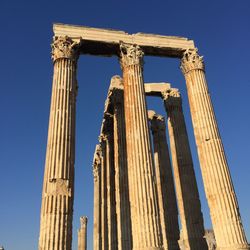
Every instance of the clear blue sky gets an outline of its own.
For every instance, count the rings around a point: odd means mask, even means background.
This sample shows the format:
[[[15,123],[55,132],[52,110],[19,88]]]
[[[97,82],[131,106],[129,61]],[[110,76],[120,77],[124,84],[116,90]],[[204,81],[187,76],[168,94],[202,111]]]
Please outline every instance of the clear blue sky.
[[[249,163],[250,149],[250,118],[249,114],[250,72],[249,67],[250,49],[250,4],[250,0],[228,1],[178,1],[160,0],[148,1],[118,1],[113,0],[99,1],[94,0],[90,1],[32,1],[2,0],[0,4],[0,26],[1,48],[0,71],[0,111],[1,117],[0,134],[0,244],[7,250],[32,250],[37,249],[39,230],[41,196],[52,80],[53,68],[50,56],[50,45],[52,38],[52,24],[56,22],[124,30],[130,33],[144,32],[187,37],[194,40],[200,52],[205,58],[208,82],[226,151],[240,207],[241,214],[248,238],[250,239]],[[79,61],[78,71],[79,91],[77,106],[77,122],[75,198],[73,232],[73,249],[77,249],[76,236],[80,215],[87,215],[89,219],[89,233],[88,237],[89,249],[92,249],[92,212],[93,204],[92,159],[100,128],[104,103],[110,79],[114,74],[122,74],[116,57],[109,58],[82,56]],[[145,57],[145,82],[168,81],[183,92],[186,118],[190,137],[206,227],[211,227],[209,213],[204,195],[191,124],[184,79],[178,67],[180,62],[174,59]],[[147,106],[165,114],[159,99],[149,98]]]

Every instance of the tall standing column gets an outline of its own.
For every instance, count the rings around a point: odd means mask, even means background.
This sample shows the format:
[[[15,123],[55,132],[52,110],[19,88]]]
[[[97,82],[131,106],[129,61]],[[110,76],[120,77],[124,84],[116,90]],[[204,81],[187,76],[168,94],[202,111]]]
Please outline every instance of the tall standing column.
[[[168,117],[168,127],[170,138],[170,143],[172,155],[172,159],[175,179],[177,196],[178,203],[182,228],[183,239],[185,247],[185,249],[198,250],[203,249],[207,249],[207,245],[204,236],[205,234],[203,220],[196,179],[194,170],[192,157],[182,107],[182,102],[179,91],[176,89],[172,89],[162,93],[166,110]]]
[[[72,238],[72,219],[74,191],[74,172],[75,150],[75,120],[76,98],[77,91],[76,70],[78,54],[78,43],[73,41],[67,37],[56,37],[52,46],[52,55],[54,62],[54,71],[51,104],[47,145],[45,169],[42,198],[39,244],[39,250],[61,249],[70,250]]]
[[[115,175],[116,204],[117,224],[117,241],[119,250],[123,250],[132,249],[131,221],[130,210],[129,197],[128,176],[127,161],[126,138],[125,124],[124,109],[124,101],[122,79],[117,76],[112,78],[111,84],[112,88],[112,102],[113,106],[114,126],[114,153]]]
[[[156,193],[156,188],[154,180],[152,154],[149,133],[145,95],[142,69],[143,57],[143,53],[139,46],[127,44],[121,44],[121,48],[120,61],[123,72],[124,86],[124,102],[127,151],[128,175],[129,183],[130,201],[133,244],[133,249],[145,249],[161,249],[162,245],[158,207]]]
[[[114,161],[114,150],[113,129],[113,117],[108,114],[106,114],[106,121],[105,126],[107,127],[106,130],[106,156],[107,162],[106,160],[107,182],[107,212],[108,234],[108,240],[109,250],[113,250],[117,249],[117,240],[116,219],[116,215],[115,194],[115,182]]]
[[[108,248],[108,230],[107,211],[107,168],[106,163],[107,165],[106,150],[106,145],[107,137],[105,134],[101,134],[99,138],[101,149],[101,197],[101,249],[103,250],[107,250]]]
[[[218,249],[249,249],[247,241],[240,216],[238,204],[231,177],[216,119],[208,89],[205,74],[203,58],[199,56],[197,50],[186,50],[181,61],[181,68],[186,80],[187,89],[190,106],[193,125],[196,142],[206,194],[208,201],[214,231]]]
[[[93,249],[96,250],[101,250],[101,197],[101,169],[101,149],[100,145],[97,145],[96,148],[94,156],[93,165],[94,185],[94,216],[93,235]]]
[[[173,176],[172,171],[170,160],[169,152],[166,137],[166,127],[165,122],[163,117],[157,114],[153,111],[149,111],[149,117],[153,139],[154,150],[155,168],[156,179],[158,198],[159,207],[160,213],[161,227],[163,239],[163,243],[164,249],[173,250],[179,250],[178,239],[179,241],[179,236],[178,213],[175,193]]]
[[[86,216],[82,216],[81,218],[80,216],[80,229],[78,231],[78,250],[87,250],[87,224],[88,220]]]

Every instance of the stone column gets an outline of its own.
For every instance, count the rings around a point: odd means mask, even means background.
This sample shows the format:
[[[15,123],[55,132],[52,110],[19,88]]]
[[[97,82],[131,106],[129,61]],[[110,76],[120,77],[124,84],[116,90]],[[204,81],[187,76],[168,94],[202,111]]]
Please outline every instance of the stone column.
[[[52,57],[54,61],[54,71],[52,92],[47,145],[45,169],[42,198],[39,244],[39,250],[63,249],[71,250],[72,232],[72,219],[74,191],[74,172],[75,150],[75,121],[76,99],[77,92],[76,69],[78,54],[78,43],[73,41],[67,37],[56,37],[52,46]]]
[[[116,204],[117,224],[117,241],[119,250],[123,250],[132,249],[131,221],[129,198],[128,176],[127,161],[126,138],[125,124],[124,109],[124,101],[122,79],[117,76],[112,78],[111,82],[112,90],[112,98],[114,121],[114,153],[115,175]]]
[[[88,220],[86,216],[82,216],[81,218],[80,216],[80,229],[78,231],[78,250],[87,250],[87,224]]]
[[[93,235],[93,249],[96,250],[101,250],[101,197],[101,170],[102,166],[101,165],[101,149],[100,145],[97,145],[96,148],[93,163],[94,186],[94,216]]]
[[[167,141],[166,136],[166,128],[165,121],[163,117],[150,110],[148,113],[150,122],[153,139],[154,150],[155,170],[157,189],[160,214],[161,227],[163,242],[164,249],[173,250],[179,250],[178,239],[179,241],[179,236],[178,213],[175,193],[173,176],[172,171]]]
[[[107,138],[105,134],[101,134],[99,138],[100,142],[101,150],[102,153],[101,158],[101,249],[103,250],[107,250],[108,248],[108,231],[107,212],[107,170],[106,164],[107,160],[106,155],[106,144]]]
[[[113,250],[118,248],[117,247],[117,240],[116,219],[116,215],[115,194],[115,182],[114,161],[114,149],[113,128],[113,117],[108,114],[106,116],[106,122],[105,126],[107,127],[106,136],[106,156],[107,162],[106,160],[107,186],[107,212],[108,234],[108,241],[109,249]]]
[[[217,123],[206,80],[203,58],[199,56],[197,50],[186,50],[181,61],[181,68],[186,80],[187,89],[190,106],[193,125],[196,142],[206,194],[208,201],[214,231],[218,249],[249,249],[247,241],[240,216],[238,204],[231,177],[227,161]]]
[[[133,249],[145,249],[161,249],[162,245],[158,207],[156,193],[156,188],[154,180],[152,154],[149,133],[145,95],[142,69],[143,53],[139,46],[121,43],[121,49],[120,60],[123,73],[124,87],[124,98],[125,120],[126,133],[128,174],[130,198],[133,245]]]
[[[183,241],[186,249],[198,250],[201,249],[207,249],[207,245],[204,236],[205,234],[200,202],[191,153],[186,126],[182,108],[182,102],[179,91],[176,89],[172,89],[162,93],[165,107],[168,117],[168,127],[170,138],[170,143],[176,188],[176,190],[182,228]]]

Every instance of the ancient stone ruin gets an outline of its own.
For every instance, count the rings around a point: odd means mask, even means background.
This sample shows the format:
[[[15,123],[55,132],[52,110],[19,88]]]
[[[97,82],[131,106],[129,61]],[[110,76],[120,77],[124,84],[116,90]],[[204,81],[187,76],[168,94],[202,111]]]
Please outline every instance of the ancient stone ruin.
[[[122,31],[59,24],[55,24],[52,51],[54,70],[52,94],[42,200],[39,245],[39,250],[71,250],[74,189],[75,133],[75,121],[77,86],[76,74],[79,55],[89,54],[118,57],[122,71],[122,77],[116,76],[112,77],[105,106],[99,142],[95,150],[93,163],[94,183],[94,250],[123,249],[147,250],[166,249],[173,250],[186,249],[195,250],[218,249],[225,250],[250,249],[242,225],[238,204],[206,81],[204,62],[192,40],[185,38],[139,33],[130,35]],[[180,69],[185,78],[195,138],[206,195],[210,211],[213,231],[205,231],[199,196],[187,131],[183,111],[180,91],[167,83],[144,83],[143,74],[143,58],[148,55],[180,58]],[[162,99],[168,120],[164,120],[164,114],[158,114],[151,110],[147,110],[146,95],[157,96]],[[82,216],[80,229],[78,233],[78,249],[86,250],[87,218]],[[180,216],[181,234],[178,222],[178,212]],[[170,145],[166,142],[169,136]]]

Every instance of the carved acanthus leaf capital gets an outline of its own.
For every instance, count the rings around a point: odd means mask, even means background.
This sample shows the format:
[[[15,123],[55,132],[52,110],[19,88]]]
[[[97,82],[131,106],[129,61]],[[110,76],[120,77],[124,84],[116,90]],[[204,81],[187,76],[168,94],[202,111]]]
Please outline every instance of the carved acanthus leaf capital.
[[[170,98],[173,97],[177,98],[181,98],[181,95],[179,90],[175,88],[170,88],[172,89],[168,89],[168,90],[161,93],[162,94],[162,98],[165,100]]]
[[[71,61],[75,61],[78,59],[79,55],[79,49],[81,41],[74,41],[70,38],[66,36],[62,36],[64,37],[54,37],[53,42],[51,45],[52,49],[52,58],[54,62],[58,59],[63,58],[67,58],[73,60]]]
[[[83,228],[87,226],[88,219],[87,216],[81,216],[80,219],[80,224],[81,228]]]
[[[181,60],[181,64],[180,67],[184,75],[188,73],[188,72],[192,70],[199,69],[204,71],[205,69],[205,67],[203,57],[198,54],[198,49],[196,48],[194,49],[189,49],[185,51]]]
[[[158,114],[154,111],[153,110],[149,110],[148,113],[148,118],[150,121],[150,125],[152,126],[150,126],[153,133],[158,132],[161,130],[165,131],[166,129],[165,120],[163,116],[159,114]]]
[[[97,180],[100,173],[101,165],[102,149],[100,144],[96,146],[96,148],[93,161],[93,174],[95,182]]]
[[[165,107],[168,109],[175,107],[181,108],[182,104],[181,94],[180,94],[179,90],[175,88],[172,88],[164,92],[162,92],[162,97],[164,101]]]
[[[122,43],[120,45],[120,57],[121,67],[133,65],[139,65],[143,66],[143,59],[144,53],[141,48],[137,45]]]

